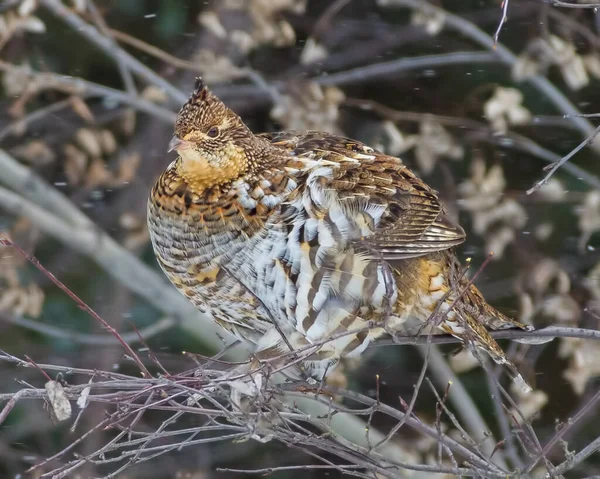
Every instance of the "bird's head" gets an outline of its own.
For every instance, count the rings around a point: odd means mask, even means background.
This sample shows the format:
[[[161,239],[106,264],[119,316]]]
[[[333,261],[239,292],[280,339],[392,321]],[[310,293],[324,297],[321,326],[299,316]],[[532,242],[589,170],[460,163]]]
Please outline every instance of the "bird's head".
[[[189,99],[180,110],[176,121],[174,135],[169,145],[169,151],[176,150],[181,158],[178,164],[178,171],[190,185],[202,189],[223,184],[236,179],[247,172],[256,162],[255,142],[256,138],[239,117],[214,95],[209,90],[200,78],[197,77],[194,91]]]

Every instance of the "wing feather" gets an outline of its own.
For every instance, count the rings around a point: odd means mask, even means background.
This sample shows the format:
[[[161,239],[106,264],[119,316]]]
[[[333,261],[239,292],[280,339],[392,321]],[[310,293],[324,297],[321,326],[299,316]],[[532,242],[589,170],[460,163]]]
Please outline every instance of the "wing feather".
[[[296,170],[306,169],[307,176],[318,168],[328,171],[316,183],[320,189],[320,201],[325,194],[332,203],[337,201],[348,220],[348,224],[372,224],[372,229],[365,234],[365,227],[357,237],[346,238],[360,243],[361,248],[378,252],[385,260],[398,260],[425,255],[451,248],[462,243],[465,238],[464,230],[448,217],[442,206],[437,193],[405,167],[400,159],[383,154],[355,140],[321,132],[301,132],[288,131],[260,135],[288,153],[290,167]],[[365,217],[363,222],[359,221],[361,215]],[[318,204],[313,213],[318,212]]]

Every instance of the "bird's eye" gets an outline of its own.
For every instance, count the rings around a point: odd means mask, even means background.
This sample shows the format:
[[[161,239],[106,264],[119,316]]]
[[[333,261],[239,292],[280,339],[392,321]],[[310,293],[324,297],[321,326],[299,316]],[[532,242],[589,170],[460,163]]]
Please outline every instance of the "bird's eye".
[[[214,138],[218,137],[220,132],[218,127],[213,127],[208,130],[207,134],[210,138]]]

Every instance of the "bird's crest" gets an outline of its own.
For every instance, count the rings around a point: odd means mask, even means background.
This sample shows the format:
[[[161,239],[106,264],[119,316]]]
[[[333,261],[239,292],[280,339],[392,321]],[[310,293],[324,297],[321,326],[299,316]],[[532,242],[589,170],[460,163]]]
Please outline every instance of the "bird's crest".
[[[195,130],[206,130],[222,122],[224,118],[230,117],[237,117],[228,107],[211,92],[201,78],[197,77],[195,81],[195,87],[190,97],[182,107],[178,114],[175,126],[175,135],[182,139],[189,132]]]

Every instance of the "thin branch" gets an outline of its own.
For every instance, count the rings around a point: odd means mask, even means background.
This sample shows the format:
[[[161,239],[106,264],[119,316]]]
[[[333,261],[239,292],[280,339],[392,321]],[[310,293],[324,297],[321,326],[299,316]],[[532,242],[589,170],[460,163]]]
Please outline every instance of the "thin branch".
[[[337,73],[320,76],[311,80],[320,85],[325,86],[344,86],[350,84],[372,81],[407,71],[444,67],[456,65],[467,65],[487,63],[498,63],[500,60],[492,53],[472,51],[474,52],[455,52],[444,54],[402,58],[386,62],[381,62],[371,65],[356,68]]]
[[[505,23],[506,23],[507,19],[507,15],[509,3],[509,0],[502,0],[501,5],[502,11],[502,15],[495,33],[493,37],[494,43],[496,45],[498,44],[499,36],[502,28]]]
[[[188,95],[176,88],[170,83],[161,77],[151,69],[120,48],[115,46],[114,42],[106,36],[101,34],[97,29],[87,23],[78,15],[69,9],[59,0],[40,0],[40,4],[66,23],[70,26],[77,32],[86,38],[98,47],[108,56],[118,61],[123,61],[127,68],[144,80],[160,88],[178,104],[182,104],[188,99]]]
[[[429,353],[430,371],[436,379],[439,386],[445,387],[448,382],[452,382],[452,386],[449,396],[450,401],[453,403],[457,413],[463,420],[470,434],[475,440],[481,444],[482,453],[488,456],[492,455],[497,440],[489,433],[490,429],[482,416],[473,400],[458,377],[454,373],[450,368],[439,350],[435,345],[431,345],[431,349]],[[507,465],[503,455],[496,453],[494,456],[498,466],[506,469]],[[418,348],[423,357],[426,353],[424,345]]]
[[[167,52],[136,37],[115,29],[109,29],[109,31],[116,40],[133,47],[140,51],[152,56],[162,61],[167,64],[177,68],[195,72],[201,74],[205,71],[197,64],[190,61],[184,60],[174,56]]]
[[[427,425],[416,418],[412,417],[406,417],[403,413],[396,409],[382,403],[378,404],[375,400],[357,392],[330,387],[327,388],[331,390],[331,395],[339,395],[348,399],[353,400],[371,407],[377,406],[381,413],[385,414],[398,420],[405,420],[406,424],[415,430],[440,441],[456,453],[462,455],[472,464],[479,469],[493,473],[502,473],[502,470],[492,463],[483,459],[475,452],[468,447],[458,442],[446,435],[440,436],[435,428]],[[298,401],[302,396],[308,401],[316,401],[311,398],[306,398],[301,394],[297,394],[292,392],[295,386],[281,385],[280,387],[284,389],[294,401]],[[322,416],[325,414],[329,405],[319,401],[323,408]],[[339,413],[334,418],[338,417]]]
[[[491,331],[487,332],[495,339],[510,339],[529,344],[535,344],[544,343],[560,337],[569,337],[596,340],[600,340],[600,330],[564,327],[552,327],[529,331],[514,329]],[[428,341],[426,335],[397,335],[392,339],[383,339],[373,343],[369,347],[389,346],[407,344],[413,345],[424,344]],[[444,334],[434,334],[431,338],[431,344],[440,344],[459,343],[463,341],[452,336]]]
[[[490,393],[491,398],[494,408],[498,425],[503,436],[507,457],[512,463],[513,467],[518,467],[519,469],[523,469],[525,465],[518,452],[515,445],[515,436],[511,430],[509,420],[502,406],[502,402],[498,385],[495,380],[499,377],[485,373],[485,375]],[[500,370],[499,365],[497,370]]]
[[[578,410],[576,414],[572,416],[568,422],[547,442],[541,451],[527,466],[524,472],[531,472],[537,463],[546,456],[551,449],[560,441],[562,437],[596,405],[596,403],[600,402],[600,389],[587,403]]]
[[[565,461],[549,471],[551,477],[555,477],[565,473],[571,470],[586,459],[591,455],[600,450],[600,437],[598,437],[584,448],[578,453],[569,458]]]
[[[581,143],[569,153],[553,165],[547,175],[543,179],[539,181],[531,188],[527,192],[527,194],[531,194],[546,184],[556,171],[576,154],[585,147],[593,142],[596,137],[600,132],[600,126],[598,126],[590,136],[589,136]]]
[[[592,4],[570,3],[557,0],[549,0],[551,1],[553,6],[566,8],[583,9],[595,9],[600,8],[600,4]]]

